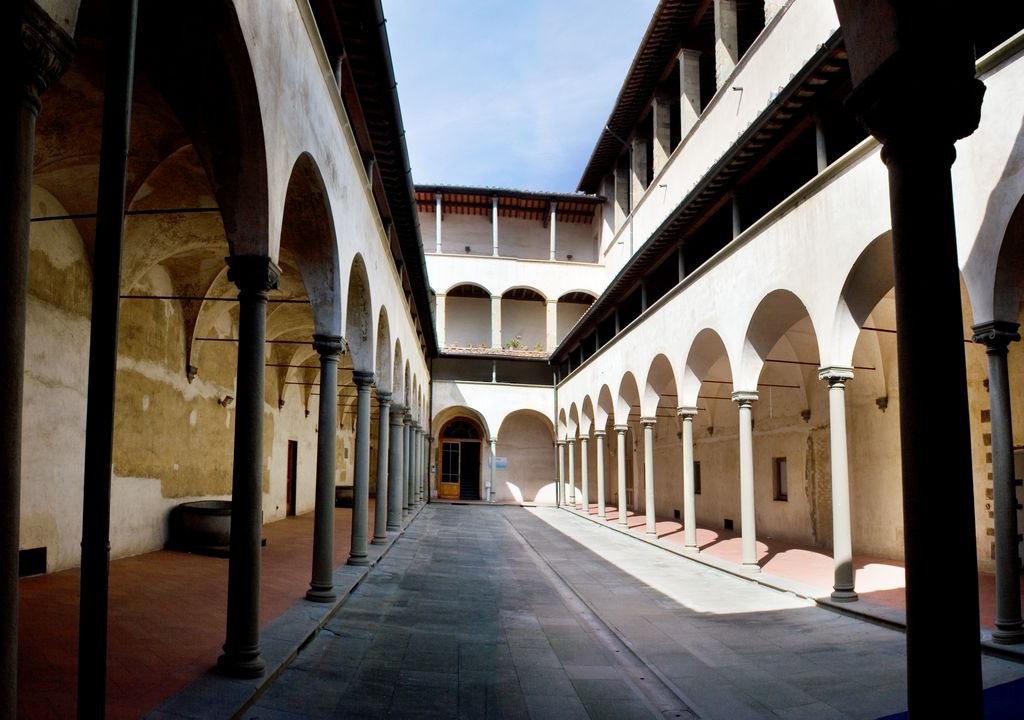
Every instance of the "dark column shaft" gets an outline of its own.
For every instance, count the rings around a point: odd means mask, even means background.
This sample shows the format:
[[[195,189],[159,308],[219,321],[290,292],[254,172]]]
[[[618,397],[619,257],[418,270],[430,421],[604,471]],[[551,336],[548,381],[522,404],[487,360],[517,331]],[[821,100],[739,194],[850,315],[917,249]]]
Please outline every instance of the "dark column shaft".
[[[884,156],[888,167],[892,221],[900,399],[901,448],[903,477],[907,615],[908,701],[911,716],[938,717],[948,711],[948,697],[957,697],[969,711],[965,716],[981,715],[980,631],[973,488],[959,274],[953,214],[950,168],[954,155],[952,142],[916,137],[908,132],[885,145]],[[938,552],[937,539],[950,538]],[[942,613],[935,612],[935,603],[941,603]]]
[[[83,717],[104,717],[105,708],[109,556],[110,503],[121,262],[135,47],[137,0],[121,0],[115,4],[110,18],[98,193],[89,359],[84,472],[78,683],[78,716]]]
[[[3,88],[5,100],[0,106],[0,259],[7,274],[0,286],[0,341],[4,350],[0,355],[0,481],[0,656],[0,717],[16,717],[17,701],[18,581],[23,380],[29,245],[30,202],[36,121],[40,108],[39,94],[67,67],[72,43],[34,3],[10,2],[0,13],[0,60],[5,68]]]
[[[221,671],[234,677],[260,677],[264,671],[264,663],[260,656],[259,619],[262,513],[264,377],[267,290],[278,287],[279,269],[265,256],[235,256],[227,259],[229,266],[229,279],[239,287],[239,330],[232,484],[232,506],[226,639],[217,665]]]
[[[1006,644],[1024,642],[1024,624],[1021,615],[1020,576],[1020,559],[1018,550],[1017,495],[1014,475],[1012,419],[1007,354],[1009,343],[1020,339],[1017,322],[992,322],[974,326],[974,341],[986,344],[988,357],[993,479],[993,508],[996,576],[996,628],[993,632],[993,641]]]
[[[317,445],[316,485],[312,570],[310,587],[306,594],[307,599],[314,602],[332,602],[336,597],[333,587],[334,543],[334,495],[337,447],[337,380],[338,358],[343,348],[341,336],[315,335],[313,345],[320,357],[320,385]]]
[[[401,531],[403,502],[403,438],[404,434],[403,427],[405,408],[400,405],[393,405],[390,417],[390,426],[391,434],[389,446],[389,495],[387,529],[396,532]]]
[[[388,492],[389,484],[388,476],[390,428],[390,409],[391,397],[390,393],[378,391],[379,413],[378,436],[377,482],[375,512],[375,523],[372,544],[387,544],[387,521],[389,502]]]
[[[357,388],[357,419],[356,426],[352,523],[351,545],[348,565],[367,565],[369,470],[370,436],[370,395],[373,373],[354,371],[353,380]]]

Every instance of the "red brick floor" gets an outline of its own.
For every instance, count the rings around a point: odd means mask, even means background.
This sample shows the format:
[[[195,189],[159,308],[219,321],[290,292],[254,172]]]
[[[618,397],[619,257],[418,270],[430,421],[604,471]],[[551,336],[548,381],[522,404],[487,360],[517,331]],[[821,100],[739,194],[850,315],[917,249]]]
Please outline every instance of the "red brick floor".
[[[757,546],[758,561],[763,573],[821,588],[824,596],[831,591],[833,580],[833,565],[831,555],[817,548],[800,547],[770,539],[759,539]],[[905,608],[905,577],[902,562],[861,555],[854,555],[855,585],[861,599],[896,608]],[[697,541],[701,552],[723,560],[739,564],[742,558],[741,538],[737,532],[698,528]],[[994,574],[979,573],[980,621],[984,629],[994,628],[995,606],[995,587]],[[658,539],[668,543],[683,545],[683,530],[680,521],[658,519],[656,525]],[[629,511],[626,517],[630,531],[642,535],[646,529],[646,517]],[[613,523],[618,521],[618,508],[609,506],[606,510],[606,519]],[[590,514],[598,514],[598,505],[590,504]],[[1024,577],[1021,578],[1021,588],[1024,595]]]
[[[225,630],[228,560],[179,552],[160,551],[113,561],[110,567],[107,706],[108,718],[136,718],[154,708],[213,666],[220,652]],[[66,718],[75,716],[78,628],[79,573],[77,569],[24,579],[20,583],[19,648],[19,718]],[[311,574],[313,517],[312,513],[265,525],[259,621],[263,627],[304,597]],[[351,509],[335,510],[335,565],[345,563],[350,549]],[[369,533],[373,534],[374,502],[370,498]]]

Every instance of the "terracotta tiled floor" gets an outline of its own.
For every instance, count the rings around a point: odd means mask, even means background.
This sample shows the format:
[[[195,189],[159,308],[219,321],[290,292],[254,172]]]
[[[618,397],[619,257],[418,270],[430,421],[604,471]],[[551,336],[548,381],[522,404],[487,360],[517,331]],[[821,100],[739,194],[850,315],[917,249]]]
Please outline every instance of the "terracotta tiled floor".
[[[110,569],[107,711],[108,718],[135,718],[151,710],[214,665],[221,650],[225,629],[228,560],[167,550],[112,561]],[[79,570],[70,570],[20,581],[19,651],[19,718],[66,718],[75,716],[78,627]],[[265,525],[259,620],[262,627],[304,597],[311,574],[313,517],[312,513]],[[350,548],[351,509],[335,509],[335,566],[345,563]],[[368,529],[372,537],[374,505],[371,497]]]

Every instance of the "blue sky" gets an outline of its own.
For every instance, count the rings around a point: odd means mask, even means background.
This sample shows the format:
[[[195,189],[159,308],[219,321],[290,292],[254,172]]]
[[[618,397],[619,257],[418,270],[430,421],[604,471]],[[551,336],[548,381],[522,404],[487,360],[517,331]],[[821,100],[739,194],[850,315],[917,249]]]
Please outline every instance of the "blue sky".
[[[384,0],[387,27],[415,182],[509,187],[533,190],[573,192],[616,97],[657,2],[653,0],[517,0],[508,3],[491,0]]]

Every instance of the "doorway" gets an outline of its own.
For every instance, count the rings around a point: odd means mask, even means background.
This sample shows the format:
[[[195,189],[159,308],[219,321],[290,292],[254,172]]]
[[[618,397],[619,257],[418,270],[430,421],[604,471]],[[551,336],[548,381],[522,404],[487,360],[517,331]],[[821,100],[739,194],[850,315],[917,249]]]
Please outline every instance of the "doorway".
[[[474,423],[464,418],[458,418],[448,423],[442,428],[440,448],[440,473],[438,485],[438,497],[444,499],[480,500],[480,488],[481,432]]]
[[[286,516],[294,516],[296,512],[297,463],[297,453],[298,445],[297,441],[289,440],[288,445],[287,470],[286,499]]]

